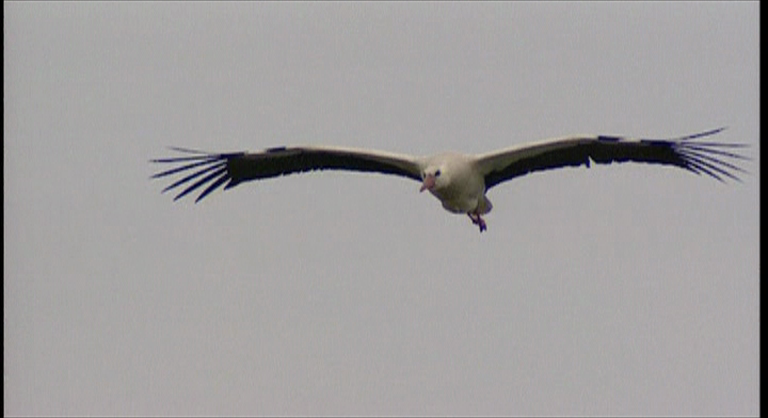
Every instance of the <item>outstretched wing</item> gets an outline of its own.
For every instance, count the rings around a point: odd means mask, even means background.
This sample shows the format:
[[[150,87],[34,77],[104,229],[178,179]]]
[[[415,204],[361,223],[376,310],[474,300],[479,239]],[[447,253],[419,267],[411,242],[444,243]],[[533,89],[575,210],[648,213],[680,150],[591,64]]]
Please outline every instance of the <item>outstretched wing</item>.
[[[501,183],[532,172],[584,165],[590,167],[590,160],[600,164],[621,163],[626,161],[676,166],[698,174],[703,173],[721,181],[726,177],[739,181],[734,172],[745,172],[732,161],[749,159],[732,151],[736,148],[742,148],[748,145],[708,142],[699,142],[693,140],[719,133],[726,128],[719,128],[708,131],[673,139],[634,139],[610,136],[580,136],[552,139],[518,146],[478,156],[477,165],[484,176],[487,189]]]
[[[181,148],[171,149],[192,155],[150,160],[155,163],[174,164],[178,166],[153,175],[152,179],[175,175],[184,176],[165,188],[163,192],[183,187],[174,200],[178,199],[196,190],[202,189],[195,202],[202,199],[214,190],[222,186],[226,189],[236,186],[242,182],[316,170],[339,170],[382,173],[401,176],[421,181],[421,166],[416,158],[405,155],[377,151],[335,147],[313,146],[300,146],[296,147],[277,147],[258,152],[209,153]]]

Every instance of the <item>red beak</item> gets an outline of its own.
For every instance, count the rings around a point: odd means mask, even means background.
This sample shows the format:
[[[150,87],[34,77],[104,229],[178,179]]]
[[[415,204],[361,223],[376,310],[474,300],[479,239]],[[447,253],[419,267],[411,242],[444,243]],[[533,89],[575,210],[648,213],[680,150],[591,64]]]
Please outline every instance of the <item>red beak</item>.
[[[420,192],[423,192],[425,190],[430,190],[435,186],[435,182],[436,180],[435,176],[430,174],[426,176],[420,189]]]

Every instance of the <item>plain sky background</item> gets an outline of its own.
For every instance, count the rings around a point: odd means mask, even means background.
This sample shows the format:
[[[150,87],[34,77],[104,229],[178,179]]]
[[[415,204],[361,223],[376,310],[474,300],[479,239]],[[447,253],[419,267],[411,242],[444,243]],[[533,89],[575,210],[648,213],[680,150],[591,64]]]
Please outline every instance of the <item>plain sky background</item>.
[[[5,415],[467,415],[647,415],[756,415],[759,411],[759,5],[755,3],[132,3],[5,3],[4,8],[4,407]],[[449,214],[414,181],[391,176],[325,172],[256,182],[213,194],[198,204],[159,193],[170,182],[148,179],[158,169],[149,159],[173,155],[167,145],[219,151],[252,150],[287,144],[341,145],[423,155],[446,150],[483,152],[550,137],[587,133],[667,138],[723,126],[730,127],[713,140],[750,144],[743,182],[722,183],[675,168],[630,164],[559,170],[526,176],[492,189],[488,231],[480,235],[467,217]]]

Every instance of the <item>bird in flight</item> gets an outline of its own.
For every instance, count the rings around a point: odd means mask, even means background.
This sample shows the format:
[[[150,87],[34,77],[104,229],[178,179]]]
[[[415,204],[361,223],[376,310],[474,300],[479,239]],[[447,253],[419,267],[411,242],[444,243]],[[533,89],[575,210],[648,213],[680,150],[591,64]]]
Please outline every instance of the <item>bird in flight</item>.
[[[448,152],[425,157],[420,157],[380,151],[330,146],[282,146],[254,152],[211,153],[175,147],[170,148],[187,155],[150,160],[155,163],[174,164],[173,168],[154,174],[151,178],[180,177],[162,191],[180,190],[174,201],[196,190],[201,190],[195,201],[199,201],[218,188],[229,189],[243,182],[317,170],[336,170],[381,173],[409,178],[421,183],[420,191],[428,191],[438,199],[447,211],[458,214],[466,214],[482,233],[488,227],[482,216],[491,211],[492,204],[485,194],[490,188],[529,173],[573,166],[630,162],[675,166],[697,174],[703,173],[722,182],[727,178],[739,181],[734,172],[747,172],[735,164],[735,160],[748,160],[734,150],[748,145],[717,142],[705,142],[698,139],[717,134],[725,127],[671,139],[636,139],[613,136],[572,136],[527,143],[483,154],[472,155]]]

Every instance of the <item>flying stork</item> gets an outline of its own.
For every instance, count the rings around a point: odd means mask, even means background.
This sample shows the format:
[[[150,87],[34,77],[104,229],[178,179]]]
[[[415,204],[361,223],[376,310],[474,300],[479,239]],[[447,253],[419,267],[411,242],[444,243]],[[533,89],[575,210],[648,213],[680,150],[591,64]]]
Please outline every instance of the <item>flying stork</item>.
[[[211,153],[175,147],[170,148],[187,155],[150,160],[155,163],[176,165],[151,177],[160,178],[175,175],[182,177],[165,188],[163,192],[181,188],[174,201],[196,190],[202,190],[194,202],[199,201],[218,188],[229,189],[243,182],[317,170],[336,170],[370,172],[401,176],[421,182],[420,192],[428,191],[441,201],[443,208],[452,213],[466,214],[482,233],[488,227],[482,216],[490,212],[493,206],[485,194],[490,188],[529,173],[571,166],[632,162],[675,166],[697,174],[703,173],[721,181],[727,178],[739,181],[734,172],[746,172],[732,161],[749,159],[734,152],[747,144],[696,141],[720,133],[725,127],[704,132],[668,139],[635,139],[616,136],[594,135],[577,135],[521,144],[504,149],[476,155],[448,152],[422,157],[380,151],[331,146],[281,146],[253,152]]]

